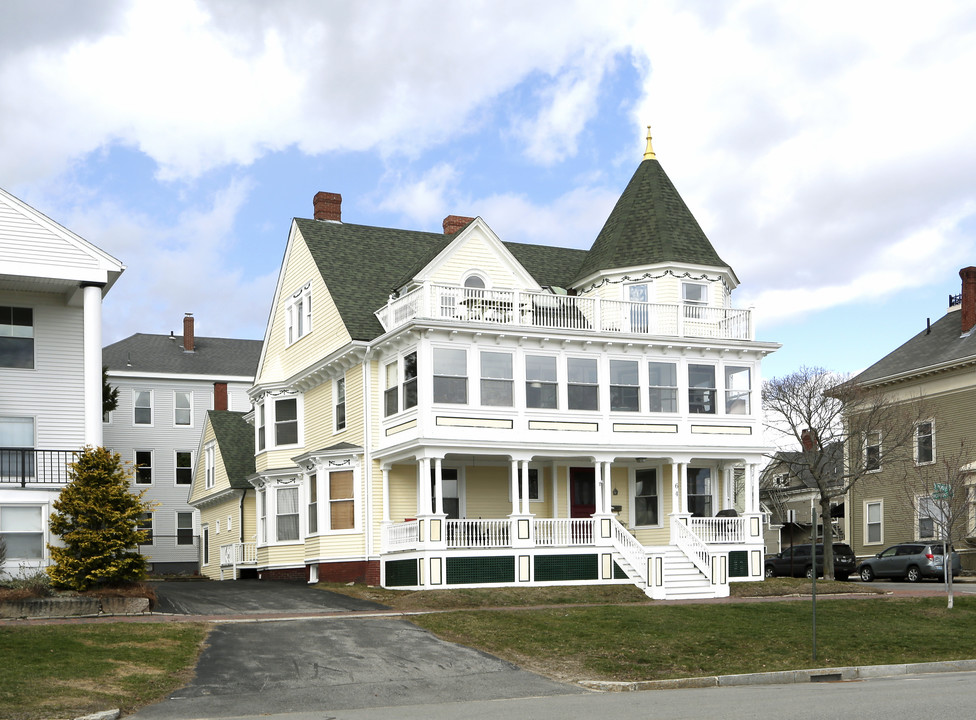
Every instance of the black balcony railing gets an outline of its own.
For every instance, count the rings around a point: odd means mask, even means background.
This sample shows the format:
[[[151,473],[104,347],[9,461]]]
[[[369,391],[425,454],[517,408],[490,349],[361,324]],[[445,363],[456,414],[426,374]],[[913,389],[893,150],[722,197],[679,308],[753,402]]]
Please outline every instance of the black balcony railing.
[[[11,448],[1,447],[0,452],[0,484],[18,484],[24,487],[30,484],[68,484],[68,465],[74,461],[80,451],[74,450],[43,450],[31,448]]]

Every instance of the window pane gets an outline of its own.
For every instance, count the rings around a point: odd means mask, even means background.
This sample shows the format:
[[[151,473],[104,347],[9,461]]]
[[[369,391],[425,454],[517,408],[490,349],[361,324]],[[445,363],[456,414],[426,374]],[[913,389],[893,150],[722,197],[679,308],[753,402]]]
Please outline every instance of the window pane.
[[[526,379],[531,380],[547,382],[556,382],[557,378],[556,363],[556,358],[553,356],[539,356],[527,355],[525,359],[526,367]]]
[[[513,382],[506,380],[491,380],[483,379],[481,382],[481,404],[487,406],[493,406],[510,407],[514,405],[513,396]]]
[[[6,532],[26,532],[43,530],[41,521],[42,517],[40,507],[28,507],[6,506],[0,508],[0,529]]]
[[[0,537],[5,541],[6,549],[6,556],[10,558],[34,560],[43,558],[43,537],[42,533],[12,533],[0,532]]]
[[[152,451],[135,451],[135,462],[136,466],[135,475],[135,480],[137,484],[151,484],[152,480]]]
[[[177,392],[175,395],[175,424],[180,425],[191,425],[191,413],[190,392]]]
[[[334,530],[351,529],[355,528],[354,502],[350,501],[342,501],[330,503],[331,527]]]
[[[634,386],[638,385],[638,363],[634,361],[610,360],[610,383],[614,385],[630,385]]]
[[[598,380],[597,363],[596,359],[584,358],[569,358],[567,362],[568,380],[569,383],[587,383],[596,384]]]
[[[712,414],[716,412],[715,403],[715,366],[699,365],[688,365],[689,387],[689,412],[694,413],[707,413]]]
[[[677,377],[676,364],[672,363],[656,362],[648,362],[649,385],[653,387],[677,387]]]
[[[297,399],[293,398],[289,399],[276,401],[275,406],[275,419],[276,445],[296,444],[298,440],[297,403]]]
[[[467,403],[467,378],[440,377],[436,376],[433,378],[434,402],[445,403],[463,404]]]
[[[435,375],[467,376],[466,355],[466,350],[462,349],[457,349],[435,348],[433,354],[433,371]]]
[[[34,368],[33,312],[31,308],[22,308],[3,306],[0,310],[0,367],[20,368],[29,369]]]
[[[726,398],[726,414],[750,414],[750,401],[751,379],[750,368],[746,367],[728,366],[725,370]]]
[[[347,499],[353,497],[353,481],[354,475],[352,471],[343,471],[341,472],[334,472],[330,474],[330,499]]]
[[[610,360],[610,399],[612,411],[628,411],[635,412],[639,411],[638,363],[634,361]]]
[[[0,447],[15,448],[34,448],[34,423],[33,418],[17,417],[0,417]]]
[[[488,352],[482,352],[480,356],[481,358],[481,374],[483,378],[504,379],[512,380],[513,374],[513,358],[510,353]]]
[[[152,424],[152,412],[151,403],[152,395],[150,391],[139,391],[135,393],[134,412],[134,424]]]
[[[635,525],[659,525],[658,506],[659,508],[656,472],[656,469],[641,469],[636,471],[635,480]]]
[[[553,383],[531,382],[526,382],[526,403],[528,408],[553,409],[557,408],[557,386]]]
[[[176,484],[192,484],[192,453],[177,451],[176,454]]]

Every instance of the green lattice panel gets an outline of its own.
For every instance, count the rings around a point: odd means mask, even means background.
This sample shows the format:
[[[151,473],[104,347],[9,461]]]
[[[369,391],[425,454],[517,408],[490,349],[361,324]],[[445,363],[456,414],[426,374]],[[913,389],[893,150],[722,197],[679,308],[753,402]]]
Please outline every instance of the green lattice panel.
[[[622,579],[620,580],[628,579],[628,575],[626,573],[615,561],[613,571],[613,578],[616,579]]]
[[[582,554],[578,555],[540,555],[535,557],[535,581],[560,581],[595,580],[599,578],[599,556],[595,554]]]
[[[730,551],[729,556],[729,577],[747,577],[749,574],[748,559],[748,551]]]
[[[418,583],[418,562],[415,558],[410,560],[388,561],[385,563],[386,571],[386,585],[389,587],[397,587],[416,586]]]
[[[515,583],[515,558],[511,556],[494,556],[492,557],[450,557],[446,559],[446,584],[470,584]]]

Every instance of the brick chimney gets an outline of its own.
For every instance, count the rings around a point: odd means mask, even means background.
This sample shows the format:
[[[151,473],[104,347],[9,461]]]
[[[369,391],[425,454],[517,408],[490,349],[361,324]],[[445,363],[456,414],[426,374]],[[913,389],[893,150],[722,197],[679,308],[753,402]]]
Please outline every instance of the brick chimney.
[[[454,215],[449,215],[443,219],[443,228],[444,234],[448,235],[453,234],[461,230],[474,220],[474,218]]]
[[[214,410],[224,411],[228,410],[228,387],[226,382],[214,382]]]
[[[323,192],[317,192],[313,199],[314,217],[315,220],[341,222],[341,195],[337,193]]]
[[[976,324],[976,267],[970,266],[960,270],[960,276],[962,280],[961,309],[961,332],[964,334],[970,331]]]
[[[804,452],[813,450],[816,442],[816,432],[810,429],[804,429],[801,433],[801,444]]]
[[[195,343],[194,330],[194,318],[192,313],[186,313],[183,322],[183,348],[185,352],[194,352]]]

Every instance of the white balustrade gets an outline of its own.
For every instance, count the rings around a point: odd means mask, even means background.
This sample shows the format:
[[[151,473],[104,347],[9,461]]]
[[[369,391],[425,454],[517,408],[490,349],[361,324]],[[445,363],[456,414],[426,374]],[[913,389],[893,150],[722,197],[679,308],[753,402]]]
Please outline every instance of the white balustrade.
[[[383,547],[388,551],[413,549],[418,545],[420,540],[419,533],[419,524],[416,520],[404,522],[396,523],[384,527],[384,536]]]
[[[693,517],[690,521],[690,526],[693,533],[706,543],[744,543],[746,539],[745,526],[745,518],[737,517],[709,517],[705,518]]]
[[[502,548],[511,546],[511,520],[507,519],[455,519],[447,521],[447,548]]]
[[[751,340],[753,331],[750,310],[683,304],[666,304],[610,300],[592,297],[526,292],[515,290],[471,288],[433,283],[416,289],[398,298],[394,298],[374,313],[386,331],[399,326],[415,318],[554,329],[680,337]]]
[[[710,577],[709,553],[706,544],[679,518],[671,517],[671,539],[706,577]]]
[[[553,547],[566,546],[592,546],[594,542],[594,521],[590,518],[575,518],[571,519],[534,519],[534,526],[536,545]]]
[[[647,551],[637,540],[620,522],[612,518],[612,538],[614,547],[627,561],[644,582],[648,584],[647,569]]]

